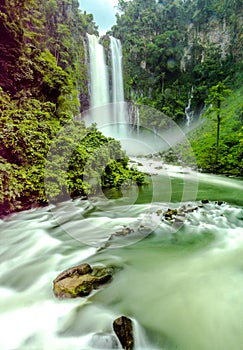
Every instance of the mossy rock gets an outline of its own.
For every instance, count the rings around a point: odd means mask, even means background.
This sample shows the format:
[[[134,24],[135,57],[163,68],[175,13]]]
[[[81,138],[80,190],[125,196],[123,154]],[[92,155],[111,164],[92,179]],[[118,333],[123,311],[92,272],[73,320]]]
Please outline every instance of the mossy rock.
[[[61,273],[57,277],[53,282],[53,291],[55,295],[59,298],[69,298],[84,297],[88,295],[95,289],[99,288],[99,286],[111,280],[112,276],[110,272],[110,269],[102,267],[100,269],[99,267],[91,268],[91,266],[87,264],[83,264],[70,268]]]

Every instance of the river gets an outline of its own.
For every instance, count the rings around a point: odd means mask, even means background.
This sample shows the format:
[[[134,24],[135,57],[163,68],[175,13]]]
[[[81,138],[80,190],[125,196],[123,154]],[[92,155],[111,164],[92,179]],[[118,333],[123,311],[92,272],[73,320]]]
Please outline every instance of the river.
[[[242,348],[243,338],[242,326],[243,322],[243,201],[242,180],[211,175],[198,174],[187,169],[169,166],[160,167],[152,160],[147,163],[147,171],[153,174],[148,185],[142,188],[122,189],[122,194],[113,200],[114,194],[108,193],[98,198],[81,199],[13,214],[1,220],[0,253],[0,349],[5,350],[15,349],[24,350],[78,350],[119,348],[113,334],[112,321],[121,315],[126,315],[134,320],[135,336],[135,349],[196,350],[238,350]],[[112,265],[121,268],[113,277],[112,282],[85,298],[59,301],[52,293],[52,281],[62,270],[86,261],[92,265]],[[186,213],[182,222],[173,222],[165,219],[164,214],[168,208],[183,208]],[[134,233],[123,238],[119,237],[108,241],[110,236],[124,227],[129,227]]]

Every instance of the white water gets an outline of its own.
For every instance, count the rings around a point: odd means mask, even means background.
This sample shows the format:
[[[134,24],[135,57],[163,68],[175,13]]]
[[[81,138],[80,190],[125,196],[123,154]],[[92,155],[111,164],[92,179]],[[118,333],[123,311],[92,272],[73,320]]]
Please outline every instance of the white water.
[[[110,77],[108,73],[108,68],[106,64],[106,60],[104,48],[99,42],[99,38],[94,35],[88,35],[90,63],[89,67],[90,71],[90,107],[90,111],[84,116],[87,126],[95,122],[104,135],[114,137],[120,139],[128,138],[127,108],[124,99],[123,73],[122,66],[122,49],[120,40],[110,36],[110,61],[111,59]]]
[[[122,65],[122,47],[119,39],[117,39],[111,36],[110,39],[111,62],[112,72],[112,92],[113,114],[112,119],[109,121],[117,124],[117,127],[121,129],[121,126],[127,126],[126,113],[124,98],[123,74]],[[118,132],[119,134],[119,129]]]
[[[189,94],[188,104],[185,109],[185,113],[187,121],[187,126],[189,127],[191,123],[194,116],[194,111],[191,110],[191,103],[193,96],[194,87],[192,86],[191,90]]]
[[[122,48],[120,40],[115,38],[111,36],[110,39],[110,44],[112,68],[112,102],[115,103],[120,102],[124,102],[124,92],[123,81],[122,60]],[[121,118],[123,117],[121,114]],[[124,121],[123,119],[120,121]]]
[[[87,34],[88,38],[89,46],[90,70],[90,88],[91,86],[90,97],[91,101],[90,106],[92,108],[103,106],[110,102],[109,95],[109,86],[108,71],[106,63],[105,54],[103,46],[99,42],[99,38],[96,36]]]
[[[0,222],[0,325],[1,329],[0,346],[1,350],[24,349],[66,350],[111,349],[116,347],[117,341],[112,329],[113,320],[123,314],[134,320],[136,342],[135,349],[195,350],[240,350],[243,343],[242,325],[243,321],[243,306],[242,302],[243,288],[243,209],[233,204],[236,197],[242,198],[242,181],[214,176],[202,175],[201,193],[211,184],[215,195],[225,195],[230,191],[232,204],[217,205],[212,202],[186,215],[183,227],[172,225],[164,220],[158,210],[164,211],[169,207],[182,207],[183,203],[152,202],[148,196],[146,204],[134,204],[136,199],[124,193],[124,197],[117,200],[108,200],[104,198],[88,201],[76,200],[40,209],[35,209],[13,215]],[[93,265],[114,265],[123,268],[115,274],[111,283],[84,299],[65,300],[57,301],[52,292],[52,281],[62,270],[85,261]],[[113,241],[104,249],[100,250],[111,234],[121,229],[123,224],[133,228],[135,235]],[[180,183],[182,178],[182,170],[171,167],[167,167],[171,177]],[[152,229],[141,236],[141,224]],[[186,206],[197,206],[199,202],[189,202]]]

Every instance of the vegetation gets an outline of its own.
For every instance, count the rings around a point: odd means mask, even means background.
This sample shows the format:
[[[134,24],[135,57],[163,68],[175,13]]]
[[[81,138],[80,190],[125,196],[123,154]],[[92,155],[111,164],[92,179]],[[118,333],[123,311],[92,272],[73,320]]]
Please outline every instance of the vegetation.
[[[12,211],[28,208],[32,205],[47,203],[46,195],[54,200],[62,200],[67,192],[70,198],[96,192],[98,184],[89,180],[100,177],[100,186],[116,186],[133,181],[144,182],[144,177],[136,172],[129,170],[127,166],[128,160],[117,141],[105,137],[93,127],[88,129],[80,122],[75,122],[75,118],[88,106],[87,67],[85,60],[84,37],[86,32],[98,33],[92,15],[80,12],[78,0],[3,0],[0,4],[0,75],[0,108],[1,112],[0,159],[1,212],[5,214]]]
[[[185,111],[190,97],[194,120],[200,116],[206,107],[212,104],[212,108],[207,108],[204,121],[192,135],[191,141],[198,163],[199,168],[208,171],[239,175],[243,175],[241,158],[242,132],[242,98],[235,97],[241,92],[243,55],[242,48],[243,33],[242,26],[243,7],[242,1],[214,0],[164,0],[156,1],[134,0],[130,1],[119,0],[120,12],[117,16],[117,24],[112,28],[111,33],[122,40],[124,55],[124,73],[126,96],[135,106],[144,105],[152,106],[157,109],[158,113],[149,113],[147,108],[139,107],[142,125],[157,131],[169,124],[168,119],[172,119],[181,125],[185,124],[186,116]],[[190,156],[187,149],[186,156],[188,160],[196,157]],[[228,90],[232,90],[232,97],[227,97]],[[182,154],[176,154],[177,159],[182,159]],[[188,148],[185,144],[180,150]],[[216,124],[212,121],[216,119]]]
[[[78,0],[1,0],[0,5],[0,106],[1,113],[0,160],[1,211],[5,213],[48,202],[46,196],[56,200],[99,192],[104,187],[119,187],[133,182],[144,184],[144,176],[128,168],[128,160],[117,141],[103,136],[94,126],[86,128],[83,122],[77,122],[77,118],[89,105],[87,64],[85,54],[85,33],[97,34],[97,27],[93,21],[93,16],[80,11]],[[196,118],[206,105],[212,104],[212,108],[207,110],[203,123],[189,136],[200,169],[243,176],[242,151],[243,147],[242,64],[242,1],[214,0],[203,1],[199,0],[119,0],[120,13],[117,17],[117,23],[111,30],[112,35],[121,39],[124,51],[124,77],[126,98],[136,105],[140,112],[140,120],[144,126],[156,130],[170,126],[172,120],[182,124],[185,120],[185,109],[188,104],[188,96],[192,94],[191,107]],[[183,156],[190,160],[189,151],[182,152],[187,146],[181,144],[179,159]],[[157,108],[158,113],[152,113],[146,106]],[[226,96],[227,90],[232,90],[231,96]]]
[[[242,102],[243,87],[242,87],[234,91],[228,98],[221,102],[220,108],[216,107],[211,112],[207,112],[205,118],[205,122],[198,128],[192,132],[189,136],[190,141],[198,163],[198,167],[203,170],[209,172],[216,172],[229,175],[243,176],[243,150],[242,146],[243,114],[243,100]],[[218,122],[219,120],[219,112],[221,113],[220,118],[220,138],[219,135]],[[215,126],[215,121],[217,125]]]
[[[188,102],[188,94],[194,86],[192,106],[197,113],[201,111],[208,93],[208,89],[220,81],[225,81],[227,87],[234,82],[234,73],[241,68],[242,60],[242,41],[243,37],[241,17],[243,9],[241,1],[230,2],[226,0],[203,1],[197,0],[172,0],[154,1],[136,0],[130,1],[120,0],[119,5],[121,13],[117,15],[117,23],[112,29],[111,33],[122,40],[124,55],[124,69],[126,93],[127,98],[156,108],[178,122],[185,120],[185,108]]]
[[[218,164],[219,152],[220,132],[220,128],[222,117],[222,103],[225,99],[225,95],[231,94],[231,90],[227,89],[223,83],[219,82],[217,85],[213,86],[209,89],[208,97],[206,101],[206,106],[209,106],[209,110],[208,108],[207,114],[211,112],[215,112],[216,116],[217,129],[216,136],[216,141],[215,160],[215,167],[217,170]]]
[[[188,143],[183,143],[163,155],[166,161],[179,164],[186,164],[197,168],[202,171],[209,172],[216,172],[221,174],[239,176],[243,176],[243,116],[243,100],[242,102],[243,87],[236,90],[222,102],[220,110],[221,114],[220,119],[220,136],[218,140],[218,108],[212,111],[207,110],[202,117],[200,124],[188,134],[188,139],[191,146],[189,149]],[[196,159],[197,164],[194,163]]]

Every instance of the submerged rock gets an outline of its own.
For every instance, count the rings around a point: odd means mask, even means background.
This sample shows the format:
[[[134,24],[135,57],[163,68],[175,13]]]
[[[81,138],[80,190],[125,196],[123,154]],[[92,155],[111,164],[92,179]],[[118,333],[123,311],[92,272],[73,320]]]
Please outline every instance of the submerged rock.
[[[193,208],[189,208],[184,212],[187,213],[191,213],[199,209],[197,208],[199,207],[191,207]]]
[[[57,277],[53,282],[53,291],[55,295],[59,298],[70,298],[83,297],[89,295],[93,289],[97,289],[101,285],[109,281],[112,277],[110,269],[106,268],[99,268],[97,267],[93,268],[88,264],[85,263],[80,265],[70,268],[61,273]]]
[[[174,222],[177,223],[184,223],[185,219],[185,216],[181,215],[177,215],[175,218]]]
[[[130,319],[125,316],[122,316],[113,321],[113,328],[124,350],[130,350],[134,349],[134,344],[133,327],[131,319]]]
[[[122,229],[120,231],[116,231],[112,236],[125,236],[135,231],[131,228],[124,225]]]
[[[109,235],[107,239],[104,244],[101,245],[96,251],[100,251],[107,248],[117,246],[117,244],[127,244],[137,241],[146,237],[150,234],[152,233],[152,228],[144,225],[140,225],[137,227],[132,228],[128,226],[124,225],[119,229],[119,230]]]
[[[115,335],[113,334],[99,332],[99,333],[94,334],[91,340],[89,345],[93,348],[98,349],[118,349],[119,347],[118,341]]]

